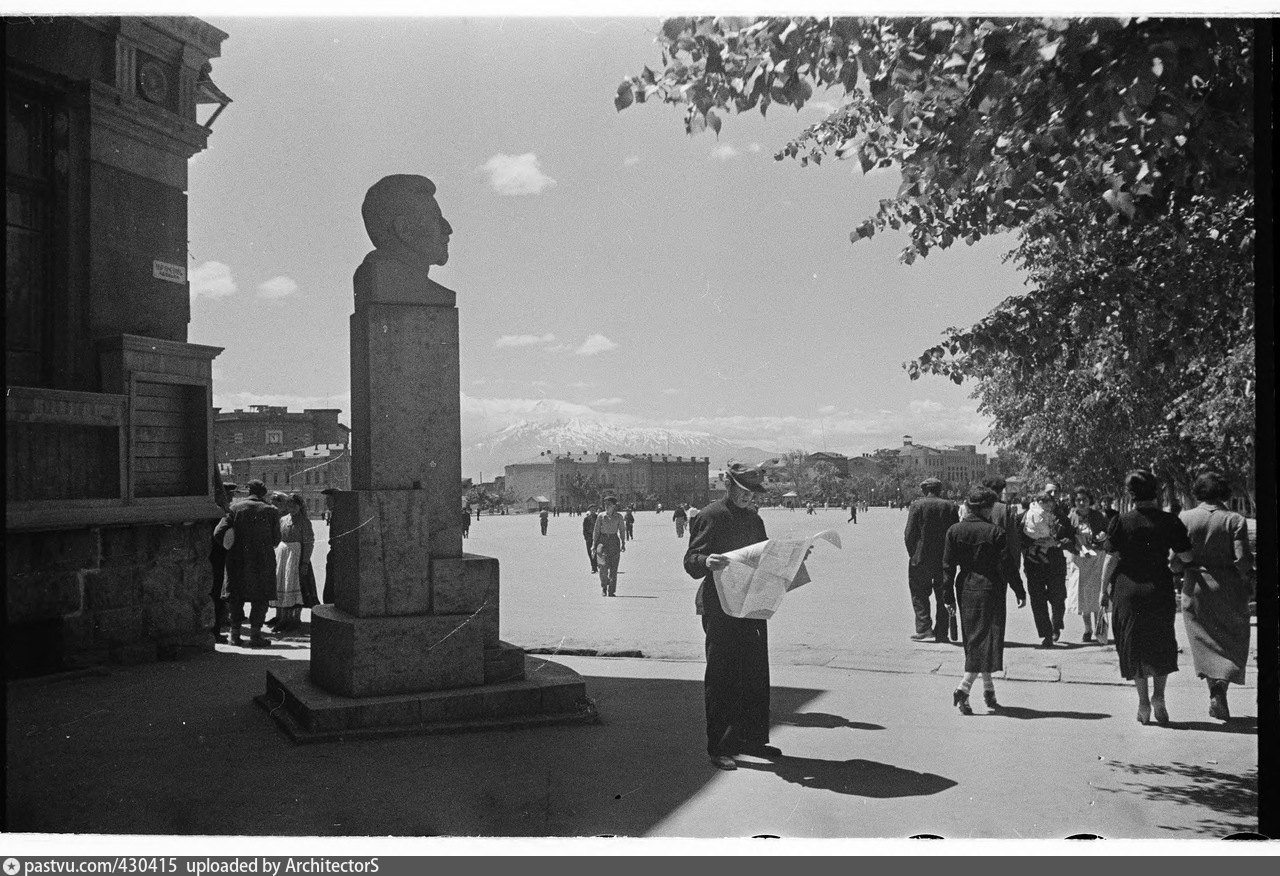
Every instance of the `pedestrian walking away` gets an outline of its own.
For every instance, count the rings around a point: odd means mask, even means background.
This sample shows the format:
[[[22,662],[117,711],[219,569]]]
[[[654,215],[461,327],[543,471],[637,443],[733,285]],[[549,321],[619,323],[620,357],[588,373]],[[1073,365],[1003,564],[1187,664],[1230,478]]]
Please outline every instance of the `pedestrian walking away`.
[[[263,481],[255,479],[247,483],[248,497],[232,503],[228,513],[215,529],[215,538],[221,538],[226,545],[229,533],[233,533],[228,551],[226,568],[231,645],[243,645],[242,630],[245,617],[244,603],[250,603],[250,647],[267,647],[271,643],[261,633],[269,601],[276,597],[276,560],[275,549],[281,538],[279,511],[265,500],[267,491]]]
[[[911,503],[904,533],[905,545],[909,556],[908,583],[915,619],[915,632],[910,638],[920,642],[932,636],[937,643],[950,641],[950,614],[947,610],[943,586],[943,553],[946,531],[959,520],[955,504],[940,497],[941,483],[937,478],[929,477],[921,482],[920,488],[923,495]],[[932,595],[935,615],[931,617],[930,599]]]
[[[541,533],[544,537],[547,533],[549,513],[548,509],[544,507],[539,511],[539,518]]]
[[[460,522],[464,538],[469,537],[469,532],[471,520],[470,512],[468,507],[465,506],[461,508],[460,518]]]
[[[1229,683],[1244,684],[1250,642],[1249,579],[1253,566],[1245,518],[1225,507],[1232,494],[1228,482],[1218,472],[1204,472],[1197,477],[1192,491],[1199,504],[1181,514],[1180,519],[1187,529],[1191,545],[1192,558],[1186,569],[1181,596],[1184,622],[1196,674],[1207,681],[1210,697],[1209,716],[1224,721],[1230,718],[1227,696]]]
[[[855,524],[857,524],[858,509],[856,501],[851,501],[849,505],[850,516],[848,522]]]
[[[620,553],[625,551],[625,519],[617,510],[618,499],[608,495],[605,499],[605,510],[596,517],[593,533],[593,545],[600,578],[603,596],[612,597],[616,595],[617,579]]]
[[[704,629],[706,662],[704,685],[708,756],[715,767],[725,770],[737,769],[734,757],[741,754],[778,758],[782,752],[769,744],[770,702],[767,620],[730,617],[723,612],[714,580],[714,572],[729,564],[726,553],[767,539],[765,527],[755,507],[755,496],[765,492],[763,466],[749,467],[734,462],[726,472],[728,496],[703,508],[690,522],[690,538],[683,564],[688,575],[701,581],[694,601]]]
[[[629,541],[634,538],[634,528],[635,518],[632,508],[628,507],[624,515],[626,534],[626,539]]]
[[[675,528],[677,538],[683,538],[688,519],[688,515],[683,504],[678,504],[673,512],[673,517]]]
[[[1177,670],[1177,644],[1174,630],[1176,593],[1173,575],[1181,575],[1185,564],[1192,560],[1191,544],[1186,527],[1178,517],[1159,508],[1159,482],[1149,470],[1137,470],[1127,475],[1125,485],[1134,503],[1133,509],[1119,515],[1108,525],[1102,578],[1104,606],[1112,604],[1112,630],[1122,678],[1134,681],[1138,697],[1138,721],[1144,725],[1154,717],[1157,723],[1166,724],[1170,721],[1165,701],[1166,676]]]
[[[598,515],[596,505],[591,505],[584,516],[582,524],[582,531],[591,568],[591,573],[595,574],[599,571],[594,546],[594,535],[595,523]]]
[[[992,673],[1002,671],[1006,620],[1006,588],[1012,585],[1019,609],[1026,605],[1026,595],[1019,580],[1007,581],[1005,575],[1007,564],[1006,533],[991,521],[991,512],[996,500],[996,493],[983,485],[970,491],[966,498],[967,513],[961,521],[951,526],[946,533],[943,556],[945,593],[948,604],[960,617],[965,653],[964,677],[953,695],[953,703],[963,715],[970,715],[969,695],[973,682],[982,675],[985,707],[994,712],[998,707]]]

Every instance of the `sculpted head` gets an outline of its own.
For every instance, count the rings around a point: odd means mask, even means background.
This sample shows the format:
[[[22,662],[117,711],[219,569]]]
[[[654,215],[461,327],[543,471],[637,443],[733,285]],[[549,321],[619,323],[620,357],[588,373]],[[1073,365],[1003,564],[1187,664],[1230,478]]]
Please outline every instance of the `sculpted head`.
[[[398,259],[428,268],[432,265],[444,265],[448,259],[448,244],[452,228],[444,217],[434,196],[436,188],[432,181],[421,175],[398,174],[385,177],[371,187],[366,194],[361,211],[367,233],[376,248]]]

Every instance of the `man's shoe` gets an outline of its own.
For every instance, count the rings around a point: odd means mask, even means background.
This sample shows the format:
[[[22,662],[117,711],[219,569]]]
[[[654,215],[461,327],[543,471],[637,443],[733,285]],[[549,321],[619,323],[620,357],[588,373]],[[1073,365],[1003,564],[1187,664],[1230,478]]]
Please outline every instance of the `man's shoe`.
[[[1059,628],[1059,630],[1055,630],[1052,637],[1052,641],[1056,643],[1059,641],[1062,632]]]
[[[1042,641],[1039,648],[1046,649],[1050,649],[1054,647],[1054,638],[1050,636],[1046,636]]]
[[[759,744],[744,744],[739,747],[738,753],[756,757],[767,758],[779,758],[783,756],[782,752],[777,746],[761,743]]]
[[[248,647],[253,648],[271,648],[272,642],[263,636],[259,635],[252,635],[248,641]]]
[[[1091,631],[1087,631],[1083,634],[1081,642],[1086,643],[1091,643],[1094,639],[1093,633]]]
[[[230,636],[230,645],[238,647],[244,647],[244,641],[241,636]]]
[[[736,763],[733,758],[726,755],[711,755],[710,758],[712,765],[721,770],[732,771],[738,768]]]
[[[969,702],[969,697],[968,693],[957,688],[953,693],[953,705],[957,706],[960,714],[968,716],[974,714]]]
[[[917,633],[910,636],[910,639],[914,641],[924,641],[930,638],[933,635],[930,633]]]

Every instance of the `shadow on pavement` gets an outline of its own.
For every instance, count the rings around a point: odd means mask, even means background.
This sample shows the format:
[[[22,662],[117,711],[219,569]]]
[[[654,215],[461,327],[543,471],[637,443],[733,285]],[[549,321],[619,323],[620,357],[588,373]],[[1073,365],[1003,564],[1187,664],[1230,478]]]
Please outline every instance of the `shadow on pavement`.
[[[1112,717],[1107,713],[1102,713],[1056,710],[1043,711],[1024,707],[1001,705],[999,711],[990,714],[1023,720],[1053,718],[1057,718],[1081,720],[1099,720]]]
[[[875,798],[895,798],[933,795],[955,786],[956,781],[931,773],[921,773],[888,764],[860,759],[840,761],[811,758],[783,757],[767,763],[739,760],[738,768],[771,772],[787,781],[809,788],[856,796]]]
[[[1116,793],[1134,793],[1151,802],[1170,802],[1209,809],[1219,817],[1212,819],[1201,819],[1197,824],[1204,831],[1222,836],[1241,831],[1257,830],[1258,782],[1257,769],[1251,769],[1243,774],[1218,770],[1206,765],[1174,762],[1165,764],[1115,764],[1123,775],[1139,777],[1142,781],[1125,781],[1119,789],[1100,789]],[[1175,776],[1184,779],[1186,783],[1176,783],[1169,780]]]
[[[277,652],[223,650],[178,661],[117,668],[108,675],[8,688],[7,717],[6,829],[15,832],[231,836],[644,836],[678,810],[699,804],[708,785],[724,776],[707,761],[701,680],[586,676],[587,693],[597,702],[600,724],[293,745],[251,698],[264,690],[266,668],[285,658]],[[781,778],[809,786],[874,796],[935,793],[950,781],[868,761],[797,761],[778,770]],[[779,716],[803,711],[823,690],[774,687],[773,706]],[[715,811],[705,813],[709,826],[718,820]]]
[[[877,724],[851,721],[844,717],[827,713],[815,712],[794,713],[778,717],[776,711],[773,724],[791,726],[826,729],[847,728],[857,730],[884,730],[884,726]]]
[[[1257,734],[1257,719],[1253,717],[1241,717],[1232,719],[1225,723],[1214,721],[1172,721],[1167,725],[1167,729],[1237,734]]]

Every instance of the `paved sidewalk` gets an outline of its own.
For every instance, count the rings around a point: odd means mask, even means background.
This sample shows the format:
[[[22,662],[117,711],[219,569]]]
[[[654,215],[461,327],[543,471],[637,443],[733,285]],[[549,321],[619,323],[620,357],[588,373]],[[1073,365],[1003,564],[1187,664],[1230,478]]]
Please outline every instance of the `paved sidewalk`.
[[[773,740],[788,756],[776,763],[745,759],[737,772],[717,772],[704,757],[701,663],[564,656],[560,661],[583,674],[602,718],[596,725],[293,746],[252,699],[272,661],[308,659],[306,643],[292,641],[263,652],[229,648],[175,662],[116,668],[107,674],[9,684],[7,692],[8,769],[6,799],[9,831],[45,833],[314,836],[421,836],[838,837],[1062,838],[1082,832],[1117,838],[1210,838],[1253,829],[1256,804],[1256,706],[1241,694],[1232,700],[1239,719],[1227,726],[1206,718],[1204,697],[1192,690],[1170,690],[1171,727],[1137,725],[1132,691],[1108,685],[1000,682],[1001,713],[962,717],[950,705],[954,679],[932,674],[896,674],[807,665],[773,666]]]

